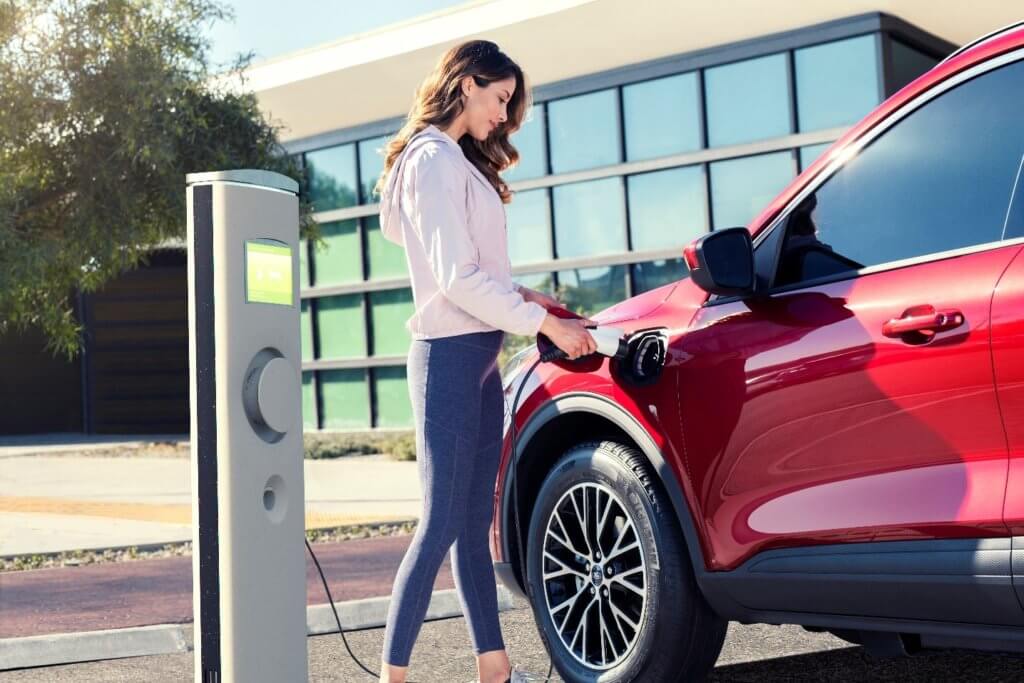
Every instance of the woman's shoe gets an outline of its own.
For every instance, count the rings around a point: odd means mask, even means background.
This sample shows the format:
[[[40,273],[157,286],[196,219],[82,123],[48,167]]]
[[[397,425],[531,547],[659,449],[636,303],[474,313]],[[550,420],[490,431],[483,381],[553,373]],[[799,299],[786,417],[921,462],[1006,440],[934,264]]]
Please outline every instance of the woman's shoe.
[[[518,665],[513,665],[509,677],[504,683],[526,683],[546,681],[547,679],[545,676],[524,671],[519,669]]]
[[[510,676],[503,683],[529,683],[547,681],[546,677],[542,675],[530,673],[519,669],[518,665],[513,665],[510,672]],[[480,683],[479,678],[470,683]]]

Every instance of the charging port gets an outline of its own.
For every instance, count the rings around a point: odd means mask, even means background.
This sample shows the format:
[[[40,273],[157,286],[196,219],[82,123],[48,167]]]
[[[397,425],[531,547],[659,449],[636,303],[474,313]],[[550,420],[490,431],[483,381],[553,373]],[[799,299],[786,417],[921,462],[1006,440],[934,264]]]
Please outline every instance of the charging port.
[[[662,329],[652,329],[635,332],[625,341],[628,349],[624,358],[616,364],[615,373],[624,381],[635,386],[643,386],[652,384],[659,379],[667,354],[667,333]]]

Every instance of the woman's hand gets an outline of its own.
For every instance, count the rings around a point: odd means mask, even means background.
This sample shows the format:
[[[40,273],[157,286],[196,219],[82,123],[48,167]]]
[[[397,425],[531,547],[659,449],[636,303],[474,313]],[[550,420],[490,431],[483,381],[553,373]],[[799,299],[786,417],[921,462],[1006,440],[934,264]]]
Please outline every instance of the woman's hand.
[[[520,285],[519,292],[523,296],[524,300],[536,303],[548,310],[555,308],[560,308],[564,306],[554,297],[542,292]]]
[[[596,324],[588,319],[562,319],[548,312],[539,331],[544,334],[559,348],[566,353],[569,359],[574,360],[581,356],[588,355],[595,352],[598,346],[591,333],[583,326]]]
[[[590,354],[596,351],[596,342],[590,333],[583,326],[596,326],[595,322],[586,318],[577,319],[569,318],[560,318],[548,312],[539,331],[544,334],[571,359]],[[555,298],[545,293],[520,285],[518,290],[525,300],[534,302],[542,306],[547,310],[563,308],[562,303]]]

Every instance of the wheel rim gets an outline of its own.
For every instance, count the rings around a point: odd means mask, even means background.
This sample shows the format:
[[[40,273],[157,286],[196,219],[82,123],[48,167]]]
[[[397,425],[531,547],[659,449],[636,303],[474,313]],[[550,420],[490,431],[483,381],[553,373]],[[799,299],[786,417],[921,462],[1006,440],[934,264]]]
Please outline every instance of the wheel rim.
[[[544,592],[548,614],[562,644],[578,662],[595,669],[609,669],[621,663],[630,653],[637,642],[646,611],[648,580],[645,561],[634,521],[622,502],[612,490],[600,484],[588,482],[575,485],[560,497],[546,523],[541,563]]]

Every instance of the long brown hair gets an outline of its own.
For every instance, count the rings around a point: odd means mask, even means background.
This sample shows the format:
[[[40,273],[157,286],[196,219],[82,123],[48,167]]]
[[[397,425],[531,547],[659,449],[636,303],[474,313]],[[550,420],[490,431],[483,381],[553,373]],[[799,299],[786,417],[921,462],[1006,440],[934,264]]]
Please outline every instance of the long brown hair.
[[[511,202],[512,194],[498,173],[519,161],[519,154],[509,141],[509,136],[519,129],[532,100],[522,69],[491,41],[473,40],[454,47],[443,55],[432,72],[419,87],[405,124],[386,147],[384,170],[373,191],[379,195],[386,185],[386,178],[410,138],[431,124],[444,129],[464,110],[461,95],[461,82],[467,76],[472,76],[479,87],[486,87],[492,82],[514,77],[516,85],[507,106],[507,120],[499,125],[483,143],[468,134],[462,136],[459,143],[467,159],[476,166],[495,188],[504,203]]]

